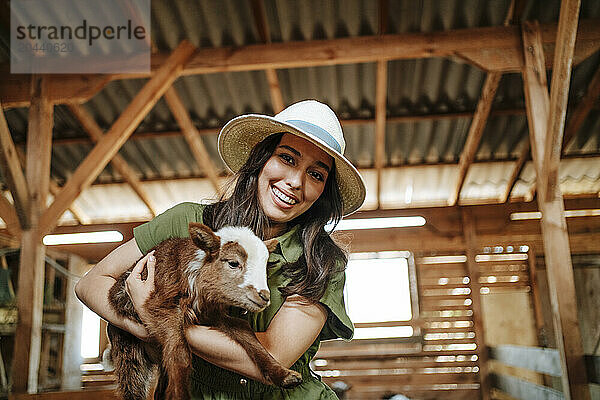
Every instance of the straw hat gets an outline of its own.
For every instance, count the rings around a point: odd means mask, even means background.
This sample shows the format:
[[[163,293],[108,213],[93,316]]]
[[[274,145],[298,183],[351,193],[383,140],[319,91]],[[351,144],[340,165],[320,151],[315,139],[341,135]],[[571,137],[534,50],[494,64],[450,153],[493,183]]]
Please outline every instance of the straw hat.
[[[351,214],[363,204],[366,194],[365,183],[356,168],[344,157],[345,143],[341,126],[334,112],[326,105],[314,100],[306,100],[291,105],[273,117],[259,114],[250,114],[239,116],[229,121],[222,129],[218,138],[218,150],[224,162],[233,172],[237,172],[246,162],[253,147],[271,134],[284,132],[293,134],[308,140],[333,157],[336,168],[336,176],[343,203],[343,212],[344,216]]]

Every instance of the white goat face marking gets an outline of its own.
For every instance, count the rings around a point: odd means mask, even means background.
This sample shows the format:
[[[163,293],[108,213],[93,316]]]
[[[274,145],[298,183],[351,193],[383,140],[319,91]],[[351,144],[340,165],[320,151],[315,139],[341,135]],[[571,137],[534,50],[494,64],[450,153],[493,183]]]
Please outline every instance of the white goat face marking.
[[[221,243],[234,242],[240,244],[247,254],[247,258],[246,269],[243,282],[237,286],[241,288],[245,288],[252,286],[258,291],[265,290],[269,290],[267,285],[266,266],[269,255],[268,251],[263,241],[256,236],[249,228],[243,227],[225,227],[214,233],[221,238]]]
[[[193,260],[188,264],[186,274],[188,278],[188,283],[190,290],[194,287],[194,282],[200,270],[203,265],[206,254],[203,250],[199,249],[195,251],[195,256]]]

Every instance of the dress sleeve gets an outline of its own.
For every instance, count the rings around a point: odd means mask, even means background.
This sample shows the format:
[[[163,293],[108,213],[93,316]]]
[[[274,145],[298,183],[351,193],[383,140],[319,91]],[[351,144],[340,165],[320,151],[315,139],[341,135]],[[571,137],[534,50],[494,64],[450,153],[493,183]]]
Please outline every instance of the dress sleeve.
[[[137,227],[133,231],[134,237],[141,252],[144,254],[148,253],[151,249],[163,241],[169,238],[180,237],[188,237],[189,233],[188,228],[189,222],[202,222],[202,213],[204,205],[186,202],[178,204],[162,213],[150,221]]]
[[[344,298],[345,272],[341,267],[340,270],[332,278],[320,302],[326,306],[328,310],[328,317],[320,336],[320,340],[327,340],[341,338],[348,340],[352,338],[354,331],[354,327],[346,311]]]

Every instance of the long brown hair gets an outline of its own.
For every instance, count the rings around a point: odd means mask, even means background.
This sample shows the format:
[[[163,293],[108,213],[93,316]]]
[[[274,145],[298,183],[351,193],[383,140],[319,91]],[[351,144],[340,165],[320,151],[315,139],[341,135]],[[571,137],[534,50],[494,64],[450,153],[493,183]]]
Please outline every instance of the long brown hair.
[[[324,227],[329,223],[337,224],[342,218],[343,205],[337,182],[334,163],[327,179],[323,193],[307,211],[289,222],[289,226],[300,225],[299,232],[304,251],[299,260],[284,266],[284,271],[291,279],[290,285],[280,290],[284,296],[298,294],[312,301],[317,301],[322,297],[333,274],[344,268],[347,262],[347,255],[333,240]],[[207,207],[203,216],[203,222],[215,230],[227,225],[249,226],[258,236],[263,238],[271,223],[258,203],[258,177],[263,167],[275,150],[284,133],[278,133],[267,137],[253,148],[247,161],[235,175],[236,182],[232,194],[228,197],[223,196],[220,201]]]

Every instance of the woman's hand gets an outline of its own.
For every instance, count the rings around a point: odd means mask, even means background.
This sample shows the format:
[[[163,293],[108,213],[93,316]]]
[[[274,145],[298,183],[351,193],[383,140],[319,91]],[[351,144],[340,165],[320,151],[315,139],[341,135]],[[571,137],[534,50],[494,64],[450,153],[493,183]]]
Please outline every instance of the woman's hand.
[[[125,284],[126,290],[140,319],[144,322],[148,320],[148,315],[145,309],[144,305],[150,294],[154,289],[155,264],[156,260],[154,256],[154,251],[152,251],[138,261],[132,271],[130,275],[126,280]],[[147,269],[147,276],[145,280],[141,277],[145,266]]]

